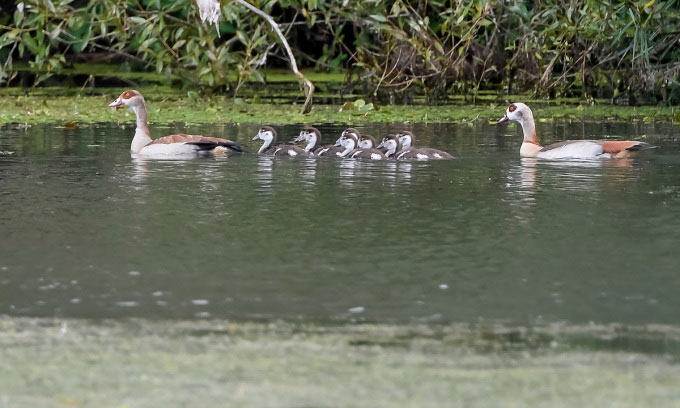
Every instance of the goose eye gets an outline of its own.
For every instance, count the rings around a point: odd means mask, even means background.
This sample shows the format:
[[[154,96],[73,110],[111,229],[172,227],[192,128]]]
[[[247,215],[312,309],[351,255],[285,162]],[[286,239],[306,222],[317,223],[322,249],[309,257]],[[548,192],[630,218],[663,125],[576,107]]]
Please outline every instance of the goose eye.
[[[511,104],[508,109],[508,111],[512,113],[513,112],[516,110],[516,106],[513,104]]]
[[[126,99],[130,98],[131,97],[131,93],[128,91],[127,91],[123,94],[123,98]]]

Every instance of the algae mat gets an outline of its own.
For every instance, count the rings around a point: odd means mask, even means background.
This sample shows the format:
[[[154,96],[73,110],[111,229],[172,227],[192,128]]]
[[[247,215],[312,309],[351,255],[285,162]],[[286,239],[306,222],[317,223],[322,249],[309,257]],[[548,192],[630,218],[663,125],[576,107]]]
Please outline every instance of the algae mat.
[[[407,122],[440,123],[490,121],[494,123],[504,115],[507,104],[511,101],[525,101],[533,107],[535,118],[539,121],[596,119],[609,122],[635,120],[648,122],[680,120],[677,108],[648,106],[636,107],[612,106],[602,101],[599,105],[583,106],[575,102],[558,102],[550,104],[523,96],[516,96],[504,101],[482,101],[476,106],[459,100],[456,105],[439,106],[411,105],[376,105],[369,110],[364,109],[368,104],[355,105],[356,99],[346,99],[344,103],[332,105],[316,104],[310,114],[303,115],[299,113],[299,105],[289,104],[263,103],[269,99],[264,92],[260,103],[226,96],[198,97],[165,87],[153,88],[139,88],[146,99],[150,123],[182,122],[191,124],[204,123],[220,124],[229,123],[270,123],[283,124],[302,123],[315,124],[324,123],[353,124],[359,122]],[[108,122],[134,123],[134,114],[125,109],[114,111],[106,106],[121,94],[124,88],[98,88],[96,94],[84,94],[76,93],[64,95],[65,89],[41,88],[27,93],[17,88],[7,88],[0,91],[0,123],[66,123],[67,127],[85,123]]]
[[[418,326],[357,325],[321,326],[281,323],[239,323],[224,321],[73,320],[2,317],[0,321],[0,407],[83,407],[256,406],[260,407],[413,406],[517,407],[532,406],[607,406],[611,407],[680,406],[680,370],[676,360],[680,330],[670,327],[646,327],[633,329],[615,326],[572,327],[557,324],[533,329],[478,325]],[[633,346],[659,341],[666,345],[664,352],[643,353]]]

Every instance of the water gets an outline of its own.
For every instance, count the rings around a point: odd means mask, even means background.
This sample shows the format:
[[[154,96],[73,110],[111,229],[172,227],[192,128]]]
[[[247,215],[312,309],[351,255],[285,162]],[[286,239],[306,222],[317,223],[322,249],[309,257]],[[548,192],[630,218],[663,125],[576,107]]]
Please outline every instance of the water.
[[[0,313],[18,316],[279,319],[315,322],[370,321],[396,323],[423,322],[504,322],[528,324],[568,321],[574,323],[677,324],[680,307],[680,250],[680,158],[677,145],[680,128],[672,124],[609,123],[538,123],[539,138],[546,143],[567,139],[618,137],[645,140],[662,147],[638,159],[589,162],[547,162],[518,158],[520,138],[516,125],[413,125],[419,144],[451,151],[460,160],[428,163],[343,161],[332,159],[286,159],[259,157],[253,154],[182,161],[147,161],[131,158],[128,150],[133,127],[104,124],[68,129],[50,125],[21,128],[7,125],[0,130],[0,297]],[[258,146],[250,141],[258,125],[234,126],[155,126],[151,130],[155,136],[179,132],[230,137],[255,152]],[[356,125],[363,132],[380,136],[398,128],[395,124]],[[300,130],[298,126],[279,127],[279,140],[288,141]],[[331,143],[344,127],[338,125],[319,126]]]

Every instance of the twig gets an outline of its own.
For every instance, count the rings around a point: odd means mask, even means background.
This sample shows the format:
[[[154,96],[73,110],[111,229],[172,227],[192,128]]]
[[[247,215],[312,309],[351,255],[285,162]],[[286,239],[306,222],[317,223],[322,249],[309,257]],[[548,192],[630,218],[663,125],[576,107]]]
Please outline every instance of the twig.
[[[311,81],[308,80],[299,70],[293,53],[288,42],[280,29],[278,24],[274,21],[272,17],[244,0],[234,0],[234,2],[242,5],[263,18],[269,23],[279,38],[285,49],[288,55],[290,66],[294,73],[297,77],[301,87],[306,95],[306,99],[300,112],[304,114],[311,112],[312,102],[312,96],[315,88]]]

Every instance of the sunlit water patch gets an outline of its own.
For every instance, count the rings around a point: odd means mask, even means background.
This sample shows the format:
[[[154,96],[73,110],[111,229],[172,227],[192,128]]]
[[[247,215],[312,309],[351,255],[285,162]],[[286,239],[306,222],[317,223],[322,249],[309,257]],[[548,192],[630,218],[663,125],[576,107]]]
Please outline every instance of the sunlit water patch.
[[[639,138],[661,147],[637,159],[598,161],[546,161],[518,158],[520,137],[515,126],[473,125],[412,125],[418,143],[452,152],[459,160],[436,162],[381,162],[326,159],[257,157],[257,143],[250,141],[258,125],[185,127],[178,125],[152,127],[153,135],[183,132],[230,138],[244,144],[247,154],[186,160],[150,160],[129,157],[132,126],[95,125],[72,130],[43,124],[25,129],[6,125],[0,132],[0,152],[13,152],[0,155],[0,313],[14,315],[80,317],[204,317],[250,319],[299,319],[305,321],[451,322],[498,321],[528,324],[560,321],[677,324],[680,255],[676,249],[679,238],[680,163],[678,147],[679,128],[671,124],[538,123],[539,137],[546,143],[572,138]],[[394,124],[356,125],[360,132],[380,136],[402,127]],[[323,124],[324,143],[334,143],[343,127]],[[299,126],[279,127],[279,142],[287,142],[297,134]]]

